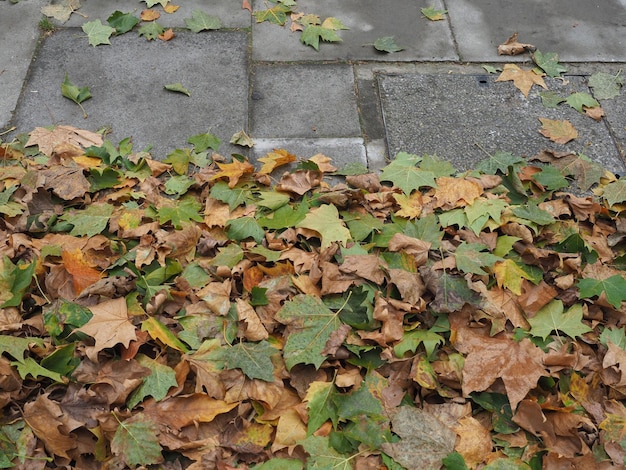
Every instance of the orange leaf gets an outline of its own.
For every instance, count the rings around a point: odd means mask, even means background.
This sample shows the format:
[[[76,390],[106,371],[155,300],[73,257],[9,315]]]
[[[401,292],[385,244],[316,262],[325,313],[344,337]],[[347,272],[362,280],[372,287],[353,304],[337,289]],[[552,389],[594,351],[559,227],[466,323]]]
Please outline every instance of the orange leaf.
[[[179,5],[168,4],[164,7],[164,11],[169,14],[176,12],[180,7]]]
[[[287,164],[296,160],[296,156],[283,149],[275,149],[271,152],[270,152],[264,157],[257,159],[264,163],[259,173],[268,174],[272,173],[274,169],[280,166]]]
[[[174,32],[172,28],[170,28],[168,29],[158,36],[158,38],[164,41],[168,41],[171,40],[175,36]]]
[[[186,426],[196,423],[205,423],[213,421],[220,414],[225,413],[238,406],[239,402],[227,403],[225,401],[214,399],[205,394],[196,393],[188,396],[181,396],[169,398],[157,403],[153,401],[144,404],[144,414],[152,418],[162,425],[168,425],[176,429],[180,429]]]
[[[89,265],[84,259],[82,251],[78,248],[71,250],[64,250],[62,253],[63,264],[66,270],[72,277],[73,286],[76,294],[78,295],[87,287],[98,281],[101,277],[101,273]]]
[[[582,106],[586,115],[597,121],[600,121],[605,114],[603,108],[599,106],[591,107]]]
[[[246,9],[250,11],[251,12],[253,11],[249,0],[243,0],[242,3],[242,9]]]
[[[158,11],[150,9],[146,9],[141,12],[140,16],[142,21],[153,21],[159,18],[160,17],[160,13]]]
[[[555,143],[564,144],[578,137],[578,133],[569,120],[555,120],[544,118],[539,118],[539,119],[543,127],[538,131],[543,135]]]
[[[237,184],[239,180],[244,174],[248,174],[254,172],[254,168],[248,161],[241,162],[236,160],[231,163],[224,164],[218,162],[217,165],[221,171],[220,171],[209,179],[213,180],[225,178],[229,180],[228,186],[233,189]]]
[[[483,192],[483,188],[478,182],[461,178],[444,177],[436,178],[437,187],[434,193],[434,197],[436,200],[436,206],[446,210],[471,205]]]
[[[502,72],[495,82],[504,81],[513,81],[514,85],[523,93],[525,97],[528,97],[529,92],[533,84],[535,84],[547,89],[547,87],[542,77],[531,70],[524,70],[514,64],[505,64]]]

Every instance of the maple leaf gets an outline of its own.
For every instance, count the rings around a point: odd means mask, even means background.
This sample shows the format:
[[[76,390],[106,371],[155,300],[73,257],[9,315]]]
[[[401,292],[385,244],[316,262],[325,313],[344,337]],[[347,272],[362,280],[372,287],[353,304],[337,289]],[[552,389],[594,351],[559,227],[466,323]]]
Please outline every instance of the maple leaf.
[[[558,54],[553,52],[544,54],[540,51],[536,50],[532,55],[534,62],[550,77],[559,77],[563,73],[567,72],[567,68],[562,65],[558,63]]]
[[[301,35],[300,39],[303,44],[313,47],[314,49],[319,50],[319,44],[320,40],[328,42],[341,42],[342,40],[336,32],[338,30],[344,30],[349,29],[339,19],[332,17],[328,17],[320,24],[316,24],[312,22],[306,23]]]
[[[492,268],[496,278],[499,287],[503,286],[507,288],[517,295],[522,295],[522,279],[531,279],[531,276],[525,271],[512,259],[504,259],[506,260],[496,262]]]
[[[225,178],[228,179],[228,185],[230,189],[234,188],[242,177],[247,174],[250,174],[254,172],[254,167],[249,162],[236,160],[231,163],[217,163],[217,165],[221,170],[209,179],[213,180]]]
[[[423,202],[422,193],[418,191],[414,191],[410,196],[403,194],[394,194],[393,196],[400,207],[400,210],[395,212],[396,216],[412,219],[419,217],[423,208]]]
[[[80,0],[63,0],[62,3],[43,6],[40,11],[43,14],[48,17],[52,17],[61,22],[64,23],[68,21],[72,13],[76,12],[81,6]]]
[[[84,289],[98,281],[102,277],[101,273],[86,262],[80,249],[77,248],[73,250],[64,250],[62,253],[63,264],[68,273],[72,276],[73,287],[78,296]]]
[[[457,268],[462,272],[483,275],[488,274],[482,267],[492,267],[497,261],[501,261],[503,259],[488,252],[483,252],[488,248],[485,245],[477,243],[466,243],[464,242],[458,246],[454,254]]]
[[[118,298],[105,301],[99,304],[89,307],[93,315],[87,324],[76,330],[90,336],[95,339],[95,347],[88,349],[88,354],[92,361],[97,362],[97,355],[99,351],[121,344],[127,348],[131,341],[136,340],[136,329],[129,319],[127,307],[125,298]]]
[[[25,146],[30,146],[37,145],[42,153],[48,156],[52,156],[54,149],[59,145],[66,143],[80,147],[85,148],[92,146],[99,147],[103,145],[103,140],[101,135],[96,133],[76,128],[72,126],[62,125],[52,129],[48,129],[40,127],[35,128],[30,134],[30,136]]]
[[[139,354],[136,359],[140,365],[150,370],[150,374],[142,378],[142,384],[131,394],[127,403],[128,408],[131,409],[144,400],[145,397],[152,396],[156,401],[160,401],[166,397],[170,388],[178,386],[174,369],[151,358],[143,354]]]
[[[124,13],[120,11],[116,11],[107,18],[107,23],[116,30],[116,34],[123,34],[128,32],[132,30],[140,21],[139,19],[130,13]]]
[[[61,219],[71,224],[73,227],[70,234],[74,236],[86,236],[91,237],[97,235],[105,230],[114,211],[114,207],[109,204],[93,204],[86,207],[84,210],[72,212],[61,217]]]
[[[578,132],[568,120],[554,120],[546,118],[538,118],[542,124],[542,128],[538,131],[555,143],[564,144],[578,137]]]
[[[502,72],[496,80],[496,82],[505,81],[513,81],[514,85],[522,92],[525,97],[527,97],[533,84],[537,84],[547,90],[547,86],[541,76],[531,70],[525,70],[514,64],[505,64]]]
[[[323,250],[331,246],[335,241],[345,246],[350,238],[350,232],[345,226],[343,222],[340,218],[336,206],[328,204],[324,204],[317,208],[311,209],[309,213],[305,216],[303,220],[296,224],[296,227],[310,229],[320,234],[321,238],[321,249]]]
[[[111,441],[111,450],[113,454],[121,457],[126,464],[132,467],[148,465],[160,463],[163,459],[161,452],[161,447],[156,432],[158,428],[157,424],[142,414],[137,414],[132,417],[120,423]]]
[[[624,85],[625,80],[623,76],[620,76],[621,71],[614,75],[603,72],[596,72],[589,77],[588,84],[593,90],[595,98],[600,99],[610,99],[619,96],[621,87]]]
[[[260,173],[269,174],[273,172],[275,168],[287,164],[296,160],[296,156],[283,149],[274,149],[273,151],[268,153],[264,157],[258,158],[258,161],[263,162],[263,166],[260,170]]]
[[[390,181],[408,195],[414,190],[423,187],[436,187],[435,174],[431,171],[420,169],[415,166],[422,161],[421,157],[403,152],[399,152],[389,165],[383,168],[380,177],[380,181]]]
[[[599,103],[588,93],[584,92],[577,92],[571,94],[565,101],[568,105],[580,112],[584,112],[584,107],[589,108],[600,107]]]
[[[503,44],[499,45],[497,50],[499,55],[518,55],[528,51],[532,51],[536,50],[535,46],[530,44],[522,43],[518,42],[518,33],[514,32]]]
[[[175,201],[158,209],[158,213],[159,223],[163,224],[170,221],[176,229],[180,229],[187,223],[191,221],[202,222],[203,218],[200,213],[202,206],[194,197],[189,196]]]
[[[95,47],[99,45],[106,44],[110,45],[111,43],[109,38],[112,34],[116,32],[115,28],[103,24],[100,19],[97,19],[83,24],[82,29],[87,35],[89,42],[89,44]]]
[[[282,26],[286,23],[287,19],[287,14],[292,12],[292,7],[280,3],[269,9],[252,12],[255,18],[257,23],[265,22],[265,21]]]
[[[286,365],[289,370],[299,363],[312,364],[318,369],[326,358],[322,353],[330,336],[341,324],[338,315],[326,307],[318,297],[307,295],[300,295],[289,301],[275,314],[278,321],[288,326],[288,334],[283,353]]]
[[[386,36],[388,37],[383,37],[376,39],[373,45],[376,50],[383,52],[391,53],[398,52],[403,50],[403,48],[398,46],[395,42],[394,36]]]
[[[560,299],[555,299],[540,309],[533,317],[528,319],[531,328],[530,333],[534,336],[540,336],[545,340],[552,331],[560,331],[574,339],[592,330],[586,324],[582,323],[583,313],[582,305],[576,304],[564,311],[563,303]]]
[[[432,5],[427,7],[420,9],[422,15],[431,21],[439,21],[444,19],[444,16],[447,12],[447,10],[441,10],[434,8],[436,7]]]
[[[330,443],[328,437],[314,436],[310,436],[299,443],[309,455],[307,462],[307,468],[314,469],[353,470],[352,460],[349,456],[339,453]]]
[[[188,19],[184,19],[188,29],[189,29],[193,32],[197,33],[204,30],[216,30],[222,28],[222,24],[219,18],[207,14],[199,10],[194,10],[192,13],[192,18]]]
[[[164,27],[155,21],[144,24],[138,30],[138,35],[143,36],[148,40],[154,40],[158,38],[165,31]]]
[[[274,382],[274,367],[270,357],[278,351],[266,341],[261,341],[257,343],[241,342],[230,347],[221,349],[219,356],[224,362],[226,369],[241,369],[246,376],[251,379],[259,379],[268,382]]]
[[[590,279],[592,278],[581,279],[577,284],[579,289],[581,298],[587,298],[600,295],[600,294],[604,293],[609,303],[617,309],[619,309],[623,301],[626,300],[626,279],[620,274],[616,274],[605,279]]]
[[[145,2],[148,8],[151,8],[156,5],[159,4],[163,7],[166,7],[168,4],[170,0],[141,0]]]
[[[611,182],[605,186],[604,186],[602,195],[607,202],[611,206],[626,201],[626,180],[620,178],[619,180]]]
[[[88,87],[84,87],[80,88],[72,84],[69,79],[67,72],[65,78],[61,86],[62,96],[66,97],[74,102],[80,107],[83,112],[83,116],[85,119],[88,117],[86,112],[82,105],[82,102],[91,98],[92,96]]]

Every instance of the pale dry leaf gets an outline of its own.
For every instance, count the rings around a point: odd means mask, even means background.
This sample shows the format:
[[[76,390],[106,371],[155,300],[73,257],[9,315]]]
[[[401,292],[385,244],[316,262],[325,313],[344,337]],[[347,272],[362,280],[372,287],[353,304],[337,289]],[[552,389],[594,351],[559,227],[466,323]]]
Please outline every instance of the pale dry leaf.
[[[519,33],[515,32],[502,44],[498,46],[498,55],[517,55],[521,54],[525,52],[534,52],[536,49],[536,47],[530,44],[522,43],[518,42],[518,34]]]

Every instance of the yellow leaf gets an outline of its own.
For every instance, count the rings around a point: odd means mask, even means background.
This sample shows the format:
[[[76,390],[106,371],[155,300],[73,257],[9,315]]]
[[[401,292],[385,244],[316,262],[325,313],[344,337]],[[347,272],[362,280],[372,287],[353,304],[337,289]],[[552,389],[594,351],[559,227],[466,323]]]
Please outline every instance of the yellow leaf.
[[[523,93],[525,97],[528,97],[529,92],[533,84],[535,84],[547,89],[547,87],[542,77],[531,70],[524,70],[514,64],[505,64],[502,72],[495,82],[504,81],[513,81],[514,85]]]
[[[307,435],[306,425],[302,421],[298,413],[292,408],[284,411],[279,419],[273,444],[271,450],[274,452],[287,447],[293,449],[298,443],[300,441],[305,439]]]
[[[82,167],[87,168],[92,168],[100,166],[102,163],[102,159],[95,157],[89,157],[85,155],[80,155],[82,156],[77,156],[72,158],[72,160]]]
[[[154,339],[158,340],[165,345],[184,353],[189,352],[186,346],[177,338],[173,332],[168,329],[165,325],[152,316],[142,323],[142,331],[146,331]]]
[[[493,269],[499,288],[503,286],[507,288],[516,295],[522,295],[522,283],[524,278],[530,279],[530,276],[523,270],[511,259],[504,259],[506,260],[496,262]]]
[[[333,172],[337,170],[337,168],[330,164],[331,158],[319,153],[308,159],[315,163],[318,167],[321,172]]]
[[[179,5],[167,4],[164,8],[164,10],[165,12],[170,14],[176,12],[180,7]]]
[[[394,194],[393,196],[401,209],[394,214],[397,216],[412,219],[419,217],[422,211],[423,206],[422,195],[420,191],[415,191],[409,196],[402,194]]]
[[[539,132],[546,137],[555,143],[564,144],[578,137],[578,132],[568,120],[555,120],[544,118],[538,118],[542,124],[542,127]]]
[[[483,192],[483,187],[477,182],[460,178],[444,177],[436,178],[437,187],[435,188],[434,197],[436,200],[436,206],[446,210],[471,205]]]
[[[287,164],[296,160],[296,156],[283,149],[275,149],[264,157],[257,159],[264,163],[259,173],[268,174],[272,173],[277,167]]]
[[[211,177],[211,181],[224,178],[229,180],[228,186],[233,189],[237,184],[240,178],[245,174],[254,172],[254,168],[248,161],[241,162],[237,160],[231,163],[216,163],[221,170],[217,174]]]

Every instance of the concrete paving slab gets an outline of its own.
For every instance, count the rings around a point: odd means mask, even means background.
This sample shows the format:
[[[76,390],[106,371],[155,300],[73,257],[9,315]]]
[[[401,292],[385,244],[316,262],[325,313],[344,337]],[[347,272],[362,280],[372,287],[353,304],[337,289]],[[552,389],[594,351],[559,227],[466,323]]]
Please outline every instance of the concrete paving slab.
[[[34,127],[56,124],[68,124],[91,130],[107,127],[112,128],[111,141],[117,141],[132,135],[137,151],[152,143],[154,158],[163,158],[173,149],[188,146],[186,138],[209,130],[225,142],[219,151],[227,155],[231,152],[241,153],[241,149],[226,144],[234,133],[246,128],[248,88],[247,63],[247,33],[221,31],[199,34],[181,32],[174,42],[145,41],[134,36],[124,35],[117,37],[113,46],[90,47],[75,29],[58,30],[45,40],[32,67],[31,76],[15,116],[14,124],[23,132],[31,131]],[[90,117],[85,120],[79,107],[61,95],[60,87],[66,72],[75,86],[88,86],[94,98],[82,103]],[[165,90],[163,85],[181,82],[191,93],[191,97]]]
[[[458,45],[461,61],[500,61],[525,60],[523,55],[516,58],[497,55],[497,46],[507,40],[513,32],[518,32],[520,42],[532,44],[543,52],[558,52],[561,61],[568,62],[590,61],[595,62],[610,62],[626,60],[626,0],[535,0],[521,1],[481,0],[445,0],[454,36]]]
[[[357,110],[353,71],[351,66],[340,64],[306,64],[304,65],[259,65],[254,68],[252,80],[250,132],[253,138],[319,138],[362,137]]]
[[[340,43],[320,43],[319,51],[300,43],[300,32],[290,32],[290,21],[283,27],[266,22],[253,24],[253,59],[259,61],[360,60],[393,61],[432,60],[438,61],[459,60],[454,48],[448,21],[429,21],[421,15],[419,2],[400,0],[392,0],[369,2],[361,0],[343,0],[339,3],[335,0],[303,0],[298,2],[297,12],[319,15],[322,21],[329,16],[337,18],[350,29],[337,32],[342,39]],[[377,38],[394,35],[397,46],[404,47],[404,51],[389,54],[376,51],[372,45]],[[267,9],[267,2],[256,0],[253,5],[255,10]],[[441,0],[434,0],[428,3],[442,9],[443,5]]]
[[[0,131],[7,129],[24,84],[24,80],[40,35],[40,31],[38,27],[39,10],[46,2],[42,0],[33,0],[14,4],[8,1],[0,1]]]
[[[516,155],[532,156],[544,148],[582,153],[611,171],[623,174],[625,168],[612,139],[605,122],[597,122],[566,105],[553,109],[544,108],[537,87],[533,87],[527,99],[509,82],[495,82],[495,77],[486,75],[448,75],[406,74],[402,75],[379,75],[379,82],[390,155],[403,151],[420,155],[427,154],[436,155],[451,162],[459,170],[470,169],[485,157],[485,152],[508,151]],[[539,118],[568,119],[579,132],[579,138],[564,145],[554,143],[541,135]],[[577,91],[588,91],[583,78],[569,76],[566,81],[546,79],[548,88],[564,98]]]
[[[621,94],[616,98],[599,101],[606,114],[606,121],[615,140],[622,160],[626,162],[626,91],[623,86],[622,89]],[[624,177],[624,172],[620,174]]]
[[[156,21],[164,27],[182,28],[186,27],[184,19],[192,17],[192,11],[200,10],[209,15],[218,17],[225,28],[249,28],[251,23],[250,12],[241,8],[241,4],[230,0],[213,0],[209,2],[202,0],[187,0],[179,2],[174,2],[180,6],[177,11],[171,14],[165,13],[159,4],[151,8],[160,12],[162,16]],[[80,27],[87,21],[99,19],[106,24],[106,20],[113,12],[118,11],[125,13],[131,13],[138,18],[142,10],[147,9],[147,4],[142,2],[123,0],[81,0],[81,7],[70,18],[66,23],[62,24],[54,20],[55,24],[67,27]],[[54,0],[48,3],[55,4],[61,3],[62,0]]]

